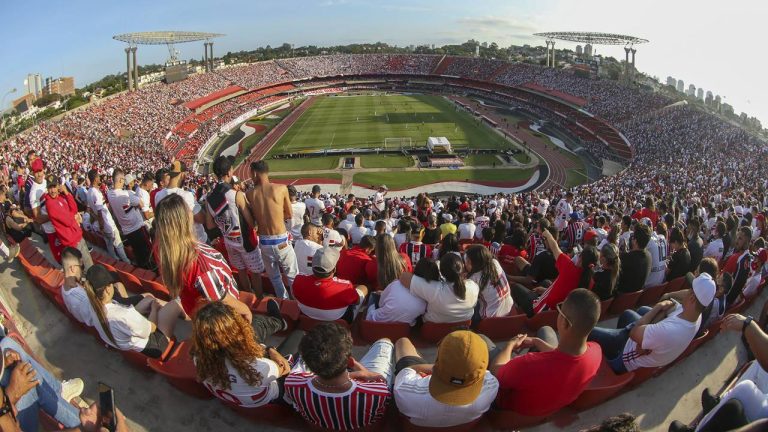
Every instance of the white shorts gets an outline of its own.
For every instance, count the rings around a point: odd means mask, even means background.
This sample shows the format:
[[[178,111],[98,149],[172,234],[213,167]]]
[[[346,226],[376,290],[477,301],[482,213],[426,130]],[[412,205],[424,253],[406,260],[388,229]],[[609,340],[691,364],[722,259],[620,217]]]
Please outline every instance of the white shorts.
[[[225,247],[228,254],[228,260],[231,266],[239,271],[246,270],[259,274],[265,271],[265,268],[259,248],[255,248],[252,252],[248,252],[240,245],[235,245],[225,242]]]

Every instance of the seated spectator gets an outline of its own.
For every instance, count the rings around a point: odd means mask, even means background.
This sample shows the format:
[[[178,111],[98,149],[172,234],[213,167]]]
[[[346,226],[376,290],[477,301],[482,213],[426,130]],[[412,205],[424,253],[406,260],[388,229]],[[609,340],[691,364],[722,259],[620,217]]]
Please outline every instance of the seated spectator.
[[[294,248],[297,260],[298,269],[298,273],[304,275],[308,275],[312,274],[312,260],[316,251],[322,248],[323,236],[323,232],[321,228],[310,223],[305,223],[301,228],[301,239],[295,241]]]
[[[192,227],[192,216],[191,211],[181,196],[175,193],[168,195],[157,204],[154,223],[155,235],[155,254],[158,260],[158,268],[164,284],[168,289],[173,300],[177,298],[181,301],[168,303],[177,305],[177,316],[182,312],[193,318],[197,308],[209,301],[221,301],[231,306],[248,320],[252,321],[252,314],[249,308],[239,300],[239,294],[230,267],[218,251],[198,241]]]
[[[662,300],[652,308],[642,307],[636,312],[628,309],[620,316],[616,329],[595,328],[589,335],[589,340],[597,342],[601,347],[612,369],[619,374],[645,367],[658,367],[667,365],[676,359],[687,347],[694,338],[700,326],[702,313],[707,306],[712,303],[716,290],[715,283],[707,273],[699,275],[693,282],[692,289],[681,304],[674,300]]]
[[[651,269],[651,257],[646,248],[651,238],[651,229],[646,225],[639,222],[636,226],[630,239],[630,251],[620,254],[621,268],[619,274],[619,279],[616,289],[617,293],[622,293],[635,292],[641,290],[644,286]]]
[[[197,370],[197,379],[201,382],[217,397],[227,402],[241,407],[250,408],[260,407],[269,403],[281,403],[285,378],[291,370],[291,365],[287,359],[297,355],[299,342],[303,336],[303,331],[296,331],[283,341],[279,348],[265,346],[248,322],[230,307],[220,302],[211,302],[200,308],[194,319],[190,338],[192,346],[191,351]]]
[[[688,241],[687,246],[691,259],[689,271],[695,271],[703,257],[704,252],[703,247],[703,240],[699,234],[700,233],[701,225],[697,218],[694,218],[689,221],[686,228]]]
[[[519,335],[511,340],[494,358],[489,368],[499,381],[498,407],[526,416],[543,416],[551,414],[573,402],[596,375],[602,361],[602,350],[596,342],[587,342],[587,338],[597,322],[601,313],[599,300],[592,292],[581,288],[570,292],[564,302],[558,304],[557,335],[548,327],[543,327],[539,334],[550,336],[543,339],[539,337],[529,337],[524,334]],[[513,352],[526,348],[532,349],[526,354],[512,357]],[[552,392],[552,388],[558,388],[558,392]]]
[[[466,267],[468,278],[473,281],[479,286],[480,292],[475,310],[475,316],[476,320],[492,317],[499,317],[508,315],[512,309],[513,303],[510,293],[509,284],[505,273],[498,261],[494,259],[487,247],[480,245],[473,245],[466,250],[464,262]]]
[[[467,213],[464,215],[463,222],[458,227],[458,233],[459,241],[473,241],[475,237],[475,232],[477,228],[474,221],[474,215],[471,213]]]
[[[667,232],[663,222],[661,222],[655,231],[651,231],[651,235],[646,248],[651,258],[650,263],[651,264],[650,271],[645,281],[643,288],[647,288],[660,285],[664,282],[667,266],[667,243],[665,237],[657,232],[662,231]],[[645,217],[639,225],[644,225],[651,222]]]
[[[411,291],[411,293],[427,302],[427,310],[424,316],[425,321],[437,323],[450,323],[470,320],[474,313],[474,307],[477,302],[479,291],[478,285],[474,281],[464,278],[464,266],[460,256],[453,254],[447,254],[440,261],[440,271],[443,279],[436,281],[430,281],[408,272],[401,273],[400,282]]]
[[[292,288],[294,296],[302,313],[316,320],[331,321],[343,319],[351,323],[357,314],[368,292],[367,288],[362,285],[354,286],[351,282],[335,277],[336,268],[340,254],[338,248],[331,246],[317,250],[313,258],[313,275],[297,275]]]
[[[599,262],[600,268],[594,273],[592,291],[603,301],[611,298],[615,296],[615,291],[621,264],[619,256],[618,247],[614,244],[610,243],[606,243],[601,250]]]
[[[660,301],[671,299],[679,303],[683,303],[688,296],[691,295],[691,288],[696,277],[702,274],[707,274],[719,286],[716,291],[715,297],[710,305],[703,310],[701,317],[701,322],[696,337],[700,336],[713,322],[720,319],[725,313],[724,291],[721,283],[717,282],[718,268],[717,262],[711,258],[706,258],[701,261],[699,268],[693,273],[688,273],[685,275],[686,281],[686,288],[673,292],[665,293],[660,297]]]
[[[393,238],[387,234],[381,234],[376,237],[374,259],[368,262],[365,269],[367,278],[370,282],[375,283],[374,290],[381,290],[387,287],[392,281],[397,280],[402,272],[407,271],[412,271],[413,269],[410,259],[403,253],[398,253]]]
[[[424,314],[427,305],[425,301],[416,296],[397,279],[394,279],[384,290],[381,294],[373,293],[370,298],[366,319],[371,321],[388,322],[405,322],[412,326],[416,324],[417,318]],[[440,273],[436,262],[426,259],[420,261],[413,271],[415,276],[419,276],[427,281],[440,281]]]
[[[558,235],[554,227],[550,226],[547,219],[542,219],[535,225],[535,229],[529,238],[528,258],[525,258],[521,255],[515,258],[515,265],[519,271],[519,275],[510,277],[510,281],[525,286],[532,286],[553,280],[558,276],[556,262],[549,248],[545,245],[543,237],[543,232],[549,232],[555,240]]]
[[[397,226],[397,231],[394,236],[394,240],[398,249],[399,250],[402,245],[410,241],[411,228],[411,224],[407,218],[403,218],[398,221]]]
[[[455,331],[444,337],[438,346],[435,363],[429,363],[420,355],[409,339],[403,338],[397,341],[395,349],[395,374],[394,395],[397,406],[401,414],[409,418],[410,422],[417,426],[438,428],[455,426],[469,423],[481,417],[490,407],[497,395],[500,384],[488,369],[489,351],[495,349],[495,345],[488,340],[470,331]]]
[[[457,226],[453,222],[453,215],[450,213],[444,213],[442,216],[444,223],[440,225],[440,230],[443,237],[444,237],[450,234],[456,234],[457,230]]]
[[[714,237],[707,245],[703,253],[703,257],[710,257],[720,261],[726,252],[724,242],[727,228],[724,222],[721,221],[717,222],[713,231]]]
[[[766,276],[768,269],[768,249],[762,248],[756,251],[751,267],[751,271],[749,276],[742,291],[744,296],[749,297],[757,295],[759,286]]]
[[[352,242],[352,245],[358,245],[364,236],[372,235],[373,233],[364,225],[365,221],[364,214],[358,213],[355,217],[355,225],[347,230]]]
[[[94,326],[92,310],[87,293],[81,284],[83,267],[82,260],[82,256],[79,250],[72,247],[66,247],[62,252],[62,265],[64,276],[64,281],[61,287],[61,295],[66,308],[72,316],[80,322],[90,327]]]
[[[412,264],[416,265],[419,261],[421,259],[430,257],[432,252],[430,246],[422,242],[425,230],[423,226],[415,222],[413,222],[411,227],[409,239],[407,242],[400,245],[399,252],[403,253],[410,258]]]
[[[375,249],[376,241],[375,237],[366,234],[361,240],[358,245],[354,246],[350,249],[346,249],[341,251],[336,273],[338,278],[348,280],[355,285],[373,286],[366,273],[366,267],[369,263],[374,261],[372,255]]]
[[[691,261],[691,255],[688,249],[688,243],[681,229],[675,226],[671,231],[669,237],[669,243],[670,247],[673,252],[670,256],[666,270],[666,274],[665,281],[670,281],[679,277],[681,277],[688,273]]]
[[[588,245],[579,255],[576,264],[560,250],[557,241],[547,229],[542,235],[546,245],[555,260],[558,276],[548,288],[538,287],[530,290],[520,284],[514,284],[511,291],[515,304],[530,317],[537,313],[547,310],[553,310],[557,304],[563,301],[570,292],[579,287],[589,287],[591,283],[595,265],[599,259],[596,249]]]
[[[285,401],[292,405],[308,423],[321,428],[337,430],[356,430],[381,421],[385,413],[391,394],[393,344],[386,338],[373,343],[365,356],[358,361],[352,357],[352,338],[349,331],[335,323],[326,323],[317,326],[307,333],[299,344],[300,359],[285,380]],[[321,410],[315,409],[317,405],[325,407]]]
[[[9,409],[2,414],[12,413],[18,423],[18,428],[1,430],[39,431],[39,411],[42,410],[67,428],[76,428],[81,425],[79,410],[69,402],[80,395],[85,387],[82,380],[78,378],[59,382],[55,377],[24,350],[22,346],[10,337],[4,336],[0,342],[0,348],[4,354],[2,373],[0,380],[0,386],[3,392],[3,409]],[[7,415],[1,415],[0,419],[5,419]]]
[[[438,261],[444,256],[451,253],[461,257],[461,249],[458,242],[458,239],[455,234],[448,234],[443,236],[442,240],[438,248],[433,251],[432,258]]]
[[[139,352],[151,358],[159,358],[165,351],[174,332],[174,328],[178,315],[178,308],[172,304],[161,301],[148,294],[125,297],[115,294],[115,283],[119,282],[117,275],[108,271],[104,266],[98,264],[91,267],[86,273],[85,289],[91,305],[93,315],[92,320],[103,341],[115,348]],[[146,319],[142,314],[149,315]]]
[[[733,280],[731,287],[726,292],[726,303],[729,307],[736,302],[738,298],[742,293],[748,278],[752,271],[752,262],[754,258],[749,249],[752,233],[750,227],[740,227],[734,245],[733,252],[726,261],[722,270],[724,274],[728,274]]]

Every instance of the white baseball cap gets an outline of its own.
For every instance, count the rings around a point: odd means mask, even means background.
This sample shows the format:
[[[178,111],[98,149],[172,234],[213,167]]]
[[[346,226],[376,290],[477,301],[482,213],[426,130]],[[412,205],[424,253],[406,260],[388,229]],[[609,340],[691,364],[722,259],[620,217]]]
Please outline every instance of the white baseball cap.
[[[692,288],[697,299],[702,305],[707,306],[711,304],[715,296],[716,290],[716,285],[714,281],[708,273],[702,273],[692,281]]]
[[[451,214],[447,213],[448,214],[444,214],[443,217],[444,220],[449,223],[452,222],[453,218]]]

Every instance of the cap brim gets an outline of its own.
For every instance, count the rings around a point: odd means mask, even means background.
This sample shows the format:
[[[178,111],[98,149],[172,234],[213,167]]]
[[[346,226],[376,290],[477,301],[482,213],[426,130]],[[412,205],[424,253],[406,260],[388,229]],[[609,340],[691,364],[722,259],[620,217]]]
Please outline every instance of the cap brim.
[[[430,395],[438,401],[447,405],[458,406],[468,405],[475,401],[481,392],[484,383],[485,373],[475,383],[461,387],[445,383],[440,380],[433,374],[430,379],[429,388]]]

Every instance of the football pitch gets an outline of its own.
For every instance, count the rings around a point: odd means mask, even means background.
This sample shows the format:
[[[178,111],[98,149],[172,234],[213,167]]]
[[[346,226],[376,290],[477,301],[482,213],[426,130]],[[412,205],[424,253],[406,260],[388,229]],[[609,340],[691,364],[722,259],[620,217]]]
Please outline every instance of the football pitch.
[[[504,150],[512,148],[512,144],[464,111],[456,108],[454,104],[440,96],[424,95],[381,95],[322,96],[302,115],[280,139],[270,151],[269,155],[319,151],[327,149],[384,148],[386,138],[410,138],[414,147],[425,147],[428,136],[447,137],[455,149],[474,148]],[[399,144],[390,144],[390,148],[399,148]]]

